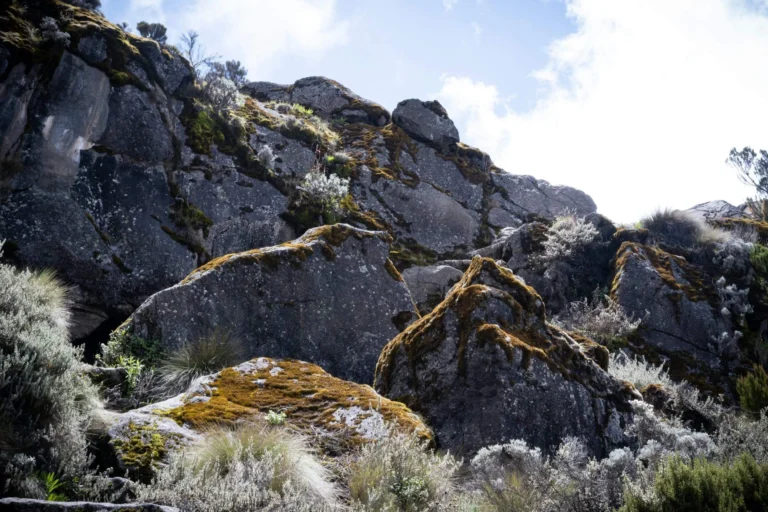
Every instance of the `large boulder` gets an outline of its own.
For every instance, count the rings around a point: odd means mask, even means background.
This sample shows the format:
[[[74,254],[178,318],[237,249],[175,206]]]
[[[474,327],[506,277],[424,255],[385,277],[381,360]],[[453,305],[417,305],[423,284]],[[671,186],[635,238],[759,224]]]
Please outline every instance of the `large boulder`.
[[[314,228],[295,241],[278,246],[222,256],[197,269],[179,284],[153,295],[132,316],[126,327],[135,335],[156,342],[170,350],[211,334],[215,329],[226,329],[245,343],[245,357],[261,356],[298,358],[317,364],[339,377],[360,382],[371,382],[377,358],[382,347],[417,316],[406,286],[388,258],[390,238],[386,233],[362,230],[343,224]]]
[[[286,423],[301,431],[317,435],[327,453],[340,450],[338,443],[326,443],[321,440],[344,440],[348,448],[381,438],[390,426],[403,432],[413,432],[427,440],[432,439],[432,433],[419,417],[402,404],[382,397],[369,386],[343,380],[330,375],[317,365],[293,359],[279,360],[261,357],[206,377],[186,393],[170,401],[150,406],[152,410],[171,418],[186,428],[201,431],[213,425],[265,417],[270,411],[284,414]]]
[[[747,205],[745,204],[735,206],[722,199],[699,204],[686,210],[700,216],[707,220],[716,220],[730,218],[740,218],[745,216]]]
[[[668,253],[657,247],[631,242],[624,242],[618,251],[615,262],[615,272],[611,294],[625,312],[643,320],[635,342],[643,342],[636,348],[650,357],[670,360],[669,367],[673,376],[680,380],[690,380],[710,390],[723,392],[718,383],[717,375],[727,371],[729,365],[738,355],[738,342],[741,333],[734,330],[731,313],[722,302],[714,281],[703,269],[689,262],[682,256]]]
[[[427,314],[444,299],[447,292],[463,277],[463,272],[452,266],[443,264],[437,264],[432,266],[415,266],[403,271],[402,275],[417,307],[422,314]]]
[[[640,396],[633,388],[612,378],[586,352],[595,350],[595,346],[583,346],[565,333],[547,324],[544,304],[538,294],[507,270],[486,258],[476,257],[462,278],[438,307],[408,328],[385,347],[377,364],[375,388],[384,395],[403,402],[423,414],[434,431],[438,445],[456,452],[471,453],[486,445],[520,439],[545,450],[556,447],[566,435],[581,437],[593,455],[600,456],[628,442],[625,430],[631,420],[629,400]]]
[[[409,99],[399,102],[393,113],[392,118],[394,123],[415,139],[434,145],[446,151],[452,144],[459,142],[459,133],[453,122],[449,117],[444,107],[437,101],[423,101],[416,99]]]

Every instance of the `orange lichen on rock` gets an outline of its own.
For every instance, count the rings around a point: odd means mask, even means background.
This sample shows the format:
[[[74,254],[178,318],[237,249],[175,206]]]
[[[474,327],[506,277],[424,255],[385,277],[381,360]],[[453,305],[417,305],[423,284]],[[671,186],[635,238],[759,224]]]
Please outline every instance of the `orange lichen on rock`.
[[[385,424],[392,424],[405,431],[413,431],[423,438],[431,441],[432,433],[422,420],[403,404],[381,397],[371,387],[335,378],[316,365],[292,359],[278,360],[259,358],[218,373],[205,385],[184,397],[184,405],[164,413],[178,422],[199,430],[213,424],[234,422],[267,414],[270,410],[285,413],[287,423],[301,430],[321,429],[327,432],[344,434],[354,445],[376,438]]]

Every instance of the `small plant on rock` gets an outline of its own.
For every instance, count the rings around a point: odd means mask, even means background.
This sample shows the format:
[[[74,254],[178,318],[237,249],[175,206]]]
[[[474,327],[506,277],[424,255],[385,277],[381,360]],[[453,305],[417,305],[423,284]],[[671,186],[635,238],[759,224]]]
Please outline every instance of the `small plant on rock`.
[[[597,293],[589,303],[586,299],[573,302],[557,317],[557,321],[569,330],[575,331],[604,345],[611,349],[617,348],[626,345],[627,336],[636,331],[642,321],[626,314],[621,306],[607,295],[602,297]]]
[[[44,41],[65,47],[69,47],[70,43],[70,35],[67,33],[60,30],[58,22],[56,19],[49,17],[44,17],[41,22],[40,28],[41,36]]]
[[[267,422],[271,425],[282,425],[285,423],[287,416],[284,412],[278,412],[270,410],[266,416]]]
[[[301,189],[305,191],[313,201],[321,205],[323,212],[327,214],[337,214],[343,209],[342,200],[346,197],[349,192],[349,179],[340,177],[334,174],[328,175],[321,169],[312,169],[304,178],[301,185]]]
[[[752,412],[758,412],[768,407],[768,374],[760,365],[754,365],[752,373],[738,379],[737,384],[737,390],[740,400],[741,407],[745,410]]]

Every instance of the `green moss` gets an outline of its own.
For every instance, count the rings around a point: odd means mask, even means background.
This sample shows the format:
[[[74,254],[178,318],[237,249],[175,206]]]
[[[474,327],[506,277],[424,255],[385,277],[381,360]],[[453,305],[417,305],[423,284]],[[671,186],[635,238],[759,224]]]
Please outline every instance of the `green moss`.
[[[390,250],[389,254],[390,258],[397,268],[402,270],[411,266],[425,266],[435,264],[438,260],[438,254],[434,251],[417,243],[411,239],[402,238],[395,241]]]
[[[187,138],[187,145],[196,153],[211,155],[211,144],[221,144],[225,140],[224,135],[212,113],[206,110],[202,110],[190,116],[182,116],[182,121],[185,127]]]
[[[104,231],[100,228],[96,222],[94,217],[90,213],[86,212],[86,217],[93,226],[97,233],[104,243],[111,245],[112,241],[111,237]]]
[[[178,227],[188,227],[197,230],[202,230],[204,234],[207,238],[209,228],[213,225],[213,221],[205,215],[203,211],[191,203],[185,202],[173,208],[171,217]]]
[[[151,481],[155,470],[166,457],[171,448],[180,444],[181,438],[180,434],[159,432],[156,424],[137,424],[131,421],[128,425],[127,439],[114,439],[110,442],[122,462],[126,467],[131,477],[145,482]]]
[[[188,399],[187,404],[164,413],[181,424],[187,424],[197,429],[203,429],[210,425],[236,422],[241,419],[274,411],[285,413],[292,426],[300,430],[310,432],[320,428],[333,432],[347,432],[351,447],[367,441],[355,430],[350,429],[334,415],[339,409],[345,409],[355,406],[380,413],[386,422],[390,422],[403,429],[416,432],[425,439],[432,439],[432,434],[419,418],[404,405],[379,396],[370,387],[335,378],[316,365],[296,360],[284,360],[274,361],[263,358],[259,361],[268,361],[273,364],[263,364],[243,374],[234,369],[224,369],[211,384],[212,394],[207,402],[193,402]],[[358,422],[371,414],[363,413]],[[270,371],[276,366],[282,370],[277,372]]]
[[[133,272],[132,269],[127,266],[120,257],[114,254],[112,256],[112,260],[115,265],[124,273],[126,274],[130,274]]]

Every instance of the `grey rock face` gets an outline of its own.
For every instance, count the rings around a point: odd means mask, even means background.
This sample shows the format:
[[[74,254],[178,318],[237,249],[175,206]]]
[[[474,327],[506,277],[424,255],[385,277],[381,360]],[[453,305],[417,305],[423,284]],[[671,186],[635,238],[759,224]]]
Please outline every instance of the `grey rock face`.
[[[317,114],[324,118],[343,117],[346,121],[367,123],[376,126],[384,126],[390,121],[390,114],[382,107],[370,101],[363,99],[336,81],[323,77],[308,77],[299,80],[292,85],[288,86],[264,82],[256,82],[250,83],[243,87],[243,91],[258,100],[296,103],[309,107]]]
[[[644,318],[640,331],[645,342],[664,354],[685,354],[687,359],[698,361],[714,372],[723,368],[723,363],[736,355],[738,337],[735,333],[728,314],[722,312],[722,305],[710,277],[682,257],[667,253],[658,248],[625,242],[617,255],[613,292],[614,298],[628,314],[632,314],[637,318]]]
[[[735,206],[723,200],[716,200],[697,205],[687,210],[688,211],[699,215],[707,220],[713,220],[727,218],[740,218],[745,216],[745,205]]]
[[[417,99],[409,99],[399,103],[393,112],[392,117],[394,123],[415,139],[434,145],[446,151],[452,144],[459,142],[459,134],[454,124],[441,104],[436,101],[430,101],[424,102]]]
[[[494,222],[502,222],[496,227],[505,227],[512,224],[505,224],[510,221],[508,214],[518,218],[524,218],[528,215],[534,214],[549,218],[570,214],[583,216],[596,212],[597,208],[593,200],[585,193],[573,188],[565,186],[554,186],[543,180],[538,180],[531,176],[520,176],[503,172],[492,175],[493,182],[496,187],[503,189],[504,193],[495,193],[491,198],[492,213]]]
[[[118,504],[83,502],[54,502],[41,500],[17,498],[5,498],[0,500],[0,511],[7,512],[87,512],[118,511],[153,512],[179,512],[177,508],[150,504]]]
[[[463,272],[451,266],[445,265],[436,265],[423,267],[412,267],[403,271],[402,275],[407,285],[413,299],[422,314],[426,314],[442,301],[452,286],[462,278]]]
[[[360,230],[343,224],[313,229],[289,244],[222,257],[197,270],[178,285],[159,292],[146,301],[134,314],[128,325],[133,333],[147,340],[157,340],[165,347],[172,348],[210,334],[216,328],[229,329],[247,345],[244,357],[264,356],[302,359],[319,365],[338,377],[359,382],[371,382],[375,363],[382,347],[416,316],[407,288],[388,267],[389,236],[383,233]]]
[[[576,436],[583,439],[593,455],[600,456],[629,441],[624,432],[632,418],[628,401],[640,396],[611,377],[587,355],[587,348],[546,323],[545,307],[540,297],[512,274],[490,260],[476,257],[462,279],[434,311],[416,322],[386,346],[377,365],[375,387],[381,394],[405,403],[424,415],[435,432],[438,445],[456,452],[470,454],[482,447],[518,438],[547,451],[558,445],[564,436]]]

